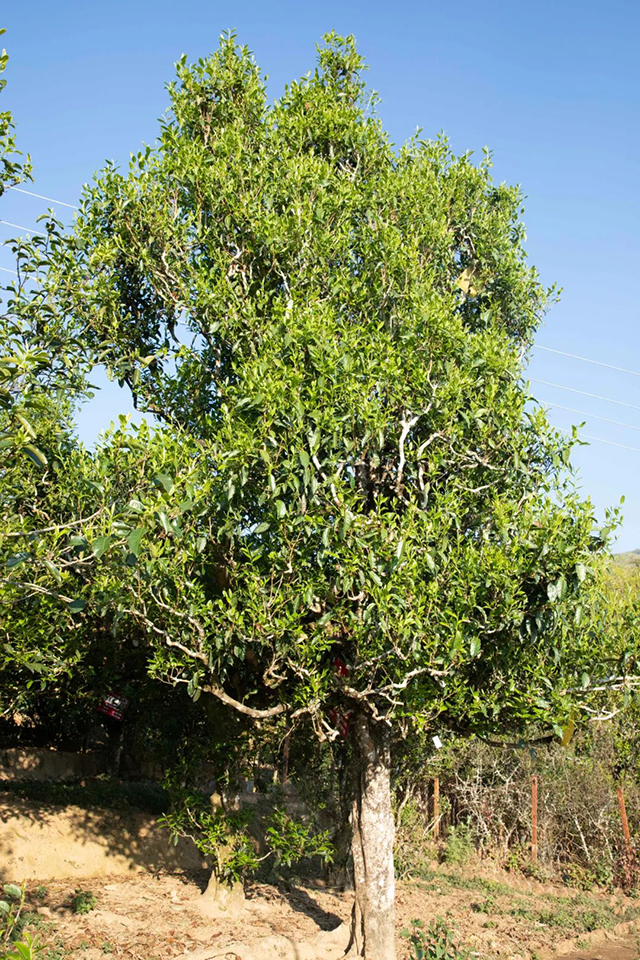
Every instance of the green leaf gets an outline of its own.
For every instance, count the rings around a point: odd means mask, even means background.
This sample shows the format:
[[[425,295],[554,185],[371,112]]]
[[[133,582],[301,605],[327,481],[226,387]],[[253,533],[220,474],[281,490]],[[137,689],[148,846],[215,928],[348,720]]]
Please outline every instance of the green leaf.
[[[82,611],[86,606],[86,601],[82,598],[76,598],[75,600],[69,601],[67,605],[69,610],[74,613]]]
[[[174,487],[174,483],[171,477],[164,473],[160,473],[155,477],[153,481],[155,485],[162,488],[169,494],[173,491]]]
[[[136,558],[139,557],[141,540],[146,531],[144,527],[138,527],[131,532],[127,540],[128,546],[130,551]]]
[[[275,502],[277,517],[280,519],[284,517],[286,513],[286,506],[284,502],[278,499]]]
[[[107,535],[105,536],[101,536],[95,539],[91,544],[91,549],[93,554],[96,559],[99,559],[109,547],[111,542],[111,536]]]
[[[16,418],[21,425],[29,435],[31,438],[35,439],[36,433],[33,427],[29,421],[27,421],[25,417],[18,413],[16,413]]]
[[[37,448],[32,445],[24,445],[21,450],[37,465],[43,468],[47,467],[48,463],[46,456]]]
[[[17,566],[23,562],[28,559],[29,555],[26,551],[21,551],[9,557],[6,561],[6,567],[11,569]]]
[[[4,893],[8,896],[15,899],[20,899],[22,894],[21,888],[17,885],[12,883],[7,883],[3,885]]]
[[[51,561],[45,558],[44,565],[55,578],[59,585],[62,581],[62,576],[59,568]]]
[[[299,453],[299,458],[300,462],[305,469],[309,467],[310,461],[309,454],[304,450]]]
[[[258,534],[262,533],[266,531],[270,528],[270,522],[264,521],[260,523],[255,527],[254,533]]]

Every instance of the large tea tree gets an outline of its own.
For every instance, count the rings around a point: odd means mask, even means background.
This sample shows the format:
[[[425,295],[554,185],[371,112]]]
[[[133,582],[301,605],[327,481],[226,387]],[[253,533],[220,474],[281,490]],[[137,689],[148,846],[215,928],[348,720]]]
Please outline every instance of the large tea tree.
[[[135,158],[126,175],[109,166],[86,194],[77,227],[77,250],[52,270],[77,329],[160,424],[155,434],[118,440],[109,474],[137,491],[115,529],[94,530],[94,603],[118,605],[120,618],[136,618],[148,633],[152,671],[256,718],[308,712],[320,736],[336,737],[348,718],[353,757],[353,856],[356,894],[351,949],[369,960],[390,960],[394,954],[394,885],[390,769],[394,740],[411,729],[507,732],[533,722],[561,722],[593,652],[592,640],[580,636],[581,596],[600,542],[592,534],[592,508],[577,499],[567,479],[568,445],[528,401],[522,365],[545,308],[546,295],[524,256],[520,190],[491,182],[489,159],[454,158],[446,141],[419,140],[394,148],[376,115],[353,41],[329,35],[315,70],[269,105],[262,77],[248,51],[224,37],[216,54],[191,66],[181,60],[158,143]]]

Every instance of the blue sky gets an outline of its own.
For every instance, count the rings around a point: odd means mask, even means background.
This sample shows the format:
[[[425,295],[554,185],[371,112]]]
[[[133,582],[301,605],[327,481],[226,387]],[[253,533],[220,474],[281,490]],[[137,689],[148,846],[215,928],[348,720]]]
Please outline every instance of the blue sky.
[[[164,85],[183,51],[191,60],[214,50],[222,30],[233,29],[253,50],[275,97],[287,81],[314,67],[314,45],[328,29],[354,34],[370,66],[368,80],[383,98],[379,111],[393,139],[400,144],[420,126],[427,137],[445,130],[458,152],[487,145],[494,151],[496,179],[522,183],[525,194],[528,249],[545,282],[563,286],[562,300],[551,312],[537,340],[541,345],[640,372],[640,346],[637,272],[640,260],[639,121],[640,82],[637,65],[640,6],[636,0],[613,0],[607,3],[534,0],[529,4],[492,0],[451,4],[422,2],[292,2],[247,0],[240,4],[186,0],[111,0],[100,3],[32,0],[29,5],[11,4],[3,10],[4,41],[10,55],[4,104],[15,112],[20,143],[33,157],[37,192],[74,204],[83,185],[108,158],[124,164],[142,142],[152,142],[167,101]],[[584,433],[611,443],[594,442],[575,453],[583,491],[591,496],[600,512],[626,494],[625,519],[617,549],[640,548],[640,377],[540,350],[533,353],[530,377],[626,403],[627,407],[534,382],[533,394],[553,404],[550,420],[562,428],[586,420]],[[131,409],[126,396],[100,378],[104,388],[78,418],[81,435],[89,444],[117,413]],[[14,192],[2,198],[1,219],[30,227],[47,204]],[[11,267],[10,252],[0,248],[0,266]],[[0,224],[0,238],[17,232]],[[622,427],[594,417],[620,421],[636,428]],[[589,416],[563,410],[559,405],[586,412]]]

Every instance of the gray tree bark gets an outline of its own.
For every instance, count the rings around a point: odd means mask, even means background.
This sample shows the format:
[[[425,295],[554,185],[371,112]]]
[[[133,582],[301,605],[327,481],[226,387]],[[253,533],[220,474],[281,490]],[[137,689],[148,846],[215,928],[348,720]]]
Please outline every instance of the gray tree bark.
[[[395,826],[392,812],[390,778],[390,738],[388,728],[380,723],[374,723],[367,715],[359,714],[354,723],[354,797],[352,811],[352,845],[355,893],[350,942],[346,956],[374,960],[395,960],[395,884],[393,852]]]

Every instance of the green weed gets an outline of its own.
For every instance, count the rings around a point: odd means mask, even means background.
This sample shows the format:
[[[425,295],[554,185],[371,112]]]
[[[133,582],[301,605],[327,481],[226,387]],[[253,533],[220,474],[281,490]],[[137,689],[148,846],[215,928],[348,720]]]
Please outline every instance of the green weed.
[[[71,902],[71,908],[75,914],[87,914],[95,908],[97,900],[94,894],[90,891],[76,890]]]
[[[410,950],[410,960],[470,960],[470,951],[456,943],[454,930],[442,918],[438,918],[425,930],[421,920],[412,920],[411,929],[402,931],[401,936],[409,940]]]

